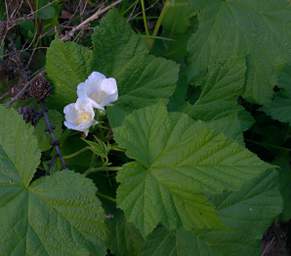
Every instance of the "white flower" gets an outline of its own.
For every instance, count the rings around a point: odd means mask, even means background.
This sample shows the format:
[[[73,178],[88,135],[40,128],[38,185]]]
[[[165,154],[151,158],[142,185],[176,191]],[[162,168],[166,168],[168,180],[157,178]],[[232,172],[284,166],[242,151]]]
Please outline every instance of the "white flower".
[[[118,91],[116,81],[114,78],[107,78],[102,74],[98,72],[92,72],[91,74],[86,81],[78,85],[77,92],[78,97],[82,97],[80,98],[86,97],[90,100],[93,107],[99,109],[104,110],[104,107],[117,100],[118,98]]]
[[[95,113],[91,103],[87,98],[78,98],[78,100],[74,103],[69,104],[66,106],[64,108],[65,119],[64,124],[67,128],[74,130],[80,131],[85,133],[86,137],[88,135],[89,129],[91,126],[97,123],[94,119],[95,115]]]

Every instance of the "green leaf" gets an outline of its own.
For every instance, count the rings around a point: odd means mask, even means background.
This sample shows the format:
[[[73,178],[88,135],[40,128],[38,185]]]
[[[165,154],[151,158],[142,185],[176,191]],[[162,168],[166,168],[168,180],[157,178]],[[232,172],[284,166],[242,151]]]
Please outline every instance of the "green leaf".
[[[194,16],[194,11],[191,0],[177,0],[173,1],[169,1],[165,2],[164,8],[161,14],[162,18],[162,30],[159,38],[156,37],[154,47],[152,50],[153,53],[176,61],[182,64],[184,58],[187,54],[187,43],[190,37],[197,28],[197,20]]]
[[[33,182],[33,175],[39,163],[40,153],[37,147],[37,141],[33,134],[33,128],[26,125],[19,115],[14,110],[10,110],[0,107],[0,116],[3,123],[0,129],[0,204],[1,211],[0,218],[0,233],[1,239],[0,250],[3,255],[87,255],[91,254],[98,255],[104,255],[104,247],[101,241],[105,238],[106,230],[104,223],[104,213],[100,203],[94,194],[96,190],[93,183],[79,174],[68,171],[58,172],[50,176],[43,177]]]
[[[220,133],[222,133],[226,136],[233,139],[234,140],[241,144],[244,144],[244,141],[243,132],[247,130],[253,125],[255,120],[254,119],[250,114],[242,109],[240,110],[239,110],[235,113],[228,114],[227,116],[212,120],[207,122],[209,128],[210,128]]]
[[[248,56],[248,68],[246,89],[244,95],[246,98],[260,104],[266,103],[270,101],[273,93],[273,86],[275,85],[276,69],[290,58],[290,54],[289,43],[291,39],[291,31],[290,27],[291,15],[291,7],[288,0],[271,0],[262,2],[261,0],[236,0],[232,1],[210,0],[203,1],[199,0],[192,1],[198,13],[199,26],[198,30],[192,37],[189,42],[188,47],[190,54],[189,60],[190,64],[189,73],[190,78],[196,77],[200,72],[204,72],[210,64],[218,61],[227,59],[231,56]]]
[[[162,227],[158,227],[147,239],[145,245],[143,249],[142,256],[155,256],[162,255],[177,256],[179,255],[177,249],[178,244],[176,240],[177,237],[175,233],[179,231],[169,231]],[[192,252],[197,252],[197,250],[193,250]]]
[[[117,199],[119,207],[124,210],[127,218],[137,226],[143,235],[148,235],[160,222],[170,229],[183,225],[186,229],[197,228],[214,228],[220,225],[214,209],[203,192],[216,193],[226,190],[238,190],[244,182],[248,181],[268,169],[270,165],[263,162],[253,154],[224,136],[213,132],[204,123],[199,121],[195,122],[185,114],[177,113],[167,113],[166,107],[162,104],[158,104],[134,112],[125,119],[123,126],[114,130],[114,137],[121,147],[125,147],[127,156],[137,161],[124,166],[122,171],[118,172],[118,180],[121,184],[118,190]]]
[[[220,228],[221,224],[212,205],[208,202],[206,197],[197,188],[190,186],[195,182],[188,181],[183,177],[176,177],[175,172],[172,178],[179,179],[175,181],[168,181],[166,175],[158,173],[160,170],[155,170],[157,173],[152,173],[153,170],[146,169],[137,163],[132,163],[124,166],[123,170],[118,172],[118,180],[121,184],[118,190],[117,199],[118,206],[124,210],[128,221],[134,223],[143,235],[147,236],[160,222],[172,229],[174,229],[179,226],[183,225],[189,228],[195,227],[200,229],[203,228]]]
[[[51,44],[47,51],[46,64],[46,71],[50,80],[54,83],[54,92],[53,97],[50,98],[50,102],[52,107],[56,107],[63,108],[67,103],[75,102],[76,98],[76,93],[77,85],[81,82],[85,80],[89,74],[91,70],[91,64],[92,54],[90,50],[75,43],[70,42],[64,43],[59,40],[54,40]]]
[[[36,7],[38,10],[36,13],[37,17],[43,20],[47,20],[55,18],[57,19],[58,17],[58,7],[59,1],[51,2],[48,0],[38,0],[36,3]]]
[[[83,141],[87,144],[89,148],[95,155],[101,157],[99,158],[106,160],[104,161],[108,161],[108,155],[111,149],[110,145],[105,144],[103,141],[94,136],[95,141],[91,141],[83,139]]]
[[[262,109],[263,111],[274,119],[285,123],[291,124],[291,114],[290,116],[291,108],[291,90],[290,86],[291,78],[291,65],[287,65],[282,72],[279,77],[278,85],[280,89],[275,95],[275,96],[271,102],[265,105]]]
[[[21,34],[26,38],[32,40],[35,35],[36,29],[34,22],[31,20],[26,20],[22,21],[19,25],[19,29]]]
[[[192,110],[191,115],[194,119],[200,119],[206,121],[220,118],[236,112],[241,109],[237,103],[238,97],[241,93],[242,95],[245,79],[246,66],[244,58],[231,58],[225,61],[215,64],[209,66],[207,73],[203,75],[200,79],[195,80],[195,85],[201,88],[201,93],[198,99],[195,103]]]
[[[152,104],[162,99],[167,100],[174,92],[179,70],[177,64],[162,58],[158,58],[148,54],[148,51],[144,42],[141,37],[134,33],[125,19],[120,16],[116,10],[111,10],[101,22],[101,23],[96,29],[92,37],[93,44],[94,48],[93,53],[93,69],[117,79],[119,95],[118,101],[109,112],[109,117],[112,125],[117,126],[121,124],[124,115],[135,109],[141,108]]]
[[[131,60],[137,57],[142,57],[147,54],[149,51],[143,39],[132,30],[126,19],[121,16],[115,8],[109,12],[101,21],[99,26],[95,30],[92,36],[93,47],[93,66],[99,71],[108,75],[118,73],[122,71],[121,69],[127,69],[127,66],[131,66]]]
[[[26,187],[28,186],[34,174],[34,173],[40,162],[40,153],[36,139],[33,135],[33,128],[29,128],[18,114],[16,111],[8,110],[3,106],[0,105],[0,115],[1,119],[0,134],[0,178],[3,183],[9,183],[9,181],[17,181],[18,185]]]
[[[277,93],[275,97],[271,103],[270,104],[266,104],[262,109],[263,111],[274,119],[285,123],[291,124],[291,114],[290,116],[291,110],[291,90],[287,90],[283,89],[278,93]]]
[[[39,12],[39,15],[40,19],[45,20],[52,19],[57,16],[57,13],[54,7],[52,6],[48,6],[46,8],[42,8]]]
[[[231,58],[226,61],[216,64],[210,65],[207,72],[199,79],[195,80],[195,85],[201,89],[200,95],[196,102],[193,105],[187,104],[184,111],[194,119],[199,120],[207,121],[210,127],[218,132],[222,132],[227,136],[236,140],[242,143],[243,139],[242,133],[252,124],[252,118],[242,107],[238,105],[238,96],[242,94],[245,81],[246,66],[244,58]]]
[[[114,220],[110,220],[109,226],[110,228],[110,236],[108,245],[111,251],[117,256],[140,256],[140,252],[143,246],[144,241],[142,237],[138,231],[131,223],[127,223],[125,217],[120,213],[114,214]]]
[[[253,255],[259,255],[261,247],[261,239],[265,231],[271,223],[274,218],[279,214],[282,208],[282,200],[276,184],[276,172],[269,172],[261,175],[242,187],[241,191],[224,193],[216,198],[215,204],[219,209],[219,214],[228,228],[220,231],[208,231],[195,234],[191,232],[180,229],[176,231],[168,231],[164,228],[159,228],[150,235],[146,242],[142,256],[148,256],[168,255],[177,256],[186,256],[191,255],[194,251],[197,255],[206,256],[229,256],[234,255],[238,256]]]
[[[165,15],[162,21],[162,25],[167,34],[170,35],[182,34],[186,32],[191,24],[190,19],[194,12],[194,9],[192,8],[192,4],[190,0],[176,0],[174,1],[169,1],[166,7]]]

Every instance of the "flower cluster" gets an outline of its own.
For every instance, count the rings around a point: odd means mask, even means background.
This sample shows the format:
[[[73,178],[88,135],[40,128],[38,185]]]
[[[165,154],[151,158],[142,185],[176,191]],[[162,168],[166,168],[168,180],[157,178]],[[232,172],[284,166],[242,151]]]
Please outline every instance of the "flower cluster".
[[[83,132],[87,135],[91,126],[97,124],[97,121],[93,118],[95,118],[95,114],[94,109],[102,110],[103,112],[104,107],[114,102],[118,99],[118,91],[116,81],[114,78],[106,78],[103,74],[93,71],[85,82],[79,84],[77,88],[77,94],[78,98],[76,102],[69,104],[64,108],[65,120],[64,124],[67,128]]]

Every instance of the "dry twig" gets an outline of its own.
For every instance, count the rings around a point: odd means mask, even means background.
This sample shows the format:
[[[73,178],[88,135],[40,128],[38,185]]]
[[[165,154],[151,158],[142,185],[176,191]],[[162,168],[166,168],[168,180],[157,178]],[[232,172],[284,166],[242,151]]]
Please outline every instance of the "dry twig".
[[[122,0],[117,0],[111,4],[101,9],[99,9],[92,15],[78,25],[74,27],[65,35],[61,38],[61,40],[66,41],[71,39],[77,31],[81,30],[82,28],[93,21],[97,19],[103,14],[107,12],[107,11],[111,9],[115,6],[122,2]]]

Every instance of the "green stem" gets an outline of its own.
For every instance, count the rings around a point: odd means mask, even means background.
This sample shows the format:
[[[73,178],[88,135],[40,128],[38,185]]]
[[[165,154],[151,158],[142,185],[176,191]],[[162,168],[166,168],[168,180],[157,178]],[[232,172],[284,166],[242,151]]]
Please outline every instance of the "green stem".
[[[164,4],[163,8],[157,21],[155,25],[154,30],[152,36],[152,37],[156,37],[159,31],[160,27],[162,24],[162,22],[164,18],[169,5],[169,3],[168,5],[169,0],[166,0]],[[152,48],[155,41],[156,40],[151,40],[150,43],[150,48]]]
[[[103,167],[91,168],[89,169],[82,174],[86,176],[87,176],[93,173],[97,172],[106,171],[110,171],[115,172],[121,170],[121,167],[109,166],[101,166]]]
[[[116,145],[111,145],[110,151],[111,150],[113,151],[124,152],[125,150],[121,148]]]
[[[159,29],[165,16],[166,12],[168,8],[169,4],[168,5],[169,0],[166,0],[164,4],[163,8],[159,17],[155,25],[155,26],[152,36],[157,36],[157,35],[159,31]]]
[[[149,36],[141,35],[141,37],[147,37],[145,38],[155,39],[167,41],[176,41],[174,39],[166,37],[158,36]]]
[[[145,7],[144,0],[140,0],[142,11],[143,20],[144,24],[145,31],[147,36],[148,36],[150,35],[148,26],[147,19],[145,11]]]
[[[128,12],[129,12],[130,8],[131,10],[136,4],[137,6],[138,0],[135,1],[121,14],[124,15]]]
[[[96,192],[97,196],[99,196],[110,201],[115,203],[116,201],[117,200],[107,195],[105,195],[99,192]]]
[[[85,147],[81,149],[80,150],[73,153],[69,155],[67,155],[62,158],[67,159],[73,158],[84,152],[88,150],[90,150],[90,148],[89,147]]]

